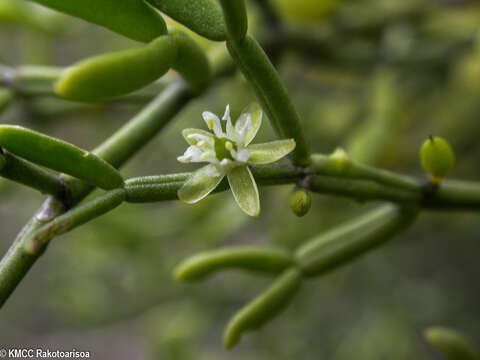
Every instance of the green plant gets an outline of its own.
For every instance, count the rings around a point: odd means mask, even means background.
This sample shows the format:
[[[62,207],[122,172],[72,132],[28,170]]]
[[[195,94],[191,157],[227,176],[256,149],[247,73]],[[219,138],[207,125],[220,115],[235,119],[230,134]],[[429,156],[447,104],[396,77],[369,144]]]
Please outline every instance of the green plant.
[[[260,208],[257,186],[295,185],[291,206],[297,215],[304,215],[310,207],[310,193],[327,194],[363,201],[384,201],[390,203],[317,236],[294,251],[280,249],[236,248],[198,254],[179,265],[175,272],[176,279],[193,281],[227,268],[244,269],[279,276],[267,290],[238,313],[227,327],[224,340],[227,348],[234,347],[244,332],[259,328],[285,307],[293,298],[304,279],[322,275],[381,245],[412,225],[420,212],[427,210],[480,210],[480,183],[446,180],[433,189],[417,179],[356,162],[342,148],[329,155],[311,153],[299,114],[277,71],[261,45],[248,31],[248,17],[243,0],[203,0],[198,2],[153,0],[146,2],[123,0],[120,8],[117,2],[104,0],[93,2],[63,1],[36,1],[46,6],[100,25],[133,39],[149,43],[137,49],[90,58],[64,70],[22,68],[5,70],[10,88],[4,96],[7,107],[17,91],[38,92],[28,82],[44,85],[47,92],[71,100],[93,102],[128,98],[134,91],[154,82],[170,69],[178,71],[184,79],[172,81],[136,116],[97,148],[89,152],[63,141],[22,128],[5,125],[0,126],[0,175],[36,189],[51,196],[26,225],[0,263],[0,303],[4,304],[16,287],[47,248],[50,240],[110,211],[124,202],[138,203],[177,200],[194,203],[212,193],[231,189],[240,207],[249,215],[258,216]],[[209,131],[188,128],[182,132],[190,148],[178,159],[182,162],[207,162],[211,164],[194,172],[140,177],[124,180],[117,169],[164,127],[192,99],[201,97],[218,79],[232,73],[236,67],[242,72],[261,106],[251,104],[233,125],[227,107],[225,132],[219,119],[211,113],[203,113]],[[167,28],[157,9],[199,34],[215,41],[225,41],[229,54],[222,52],[214,60],[186,34]],[[427,140],[426,147],[438,142],[448,153],[446,162],[428,149],[422,148],[422,163],[435,179],[444,178],[453,166],[453,152],[439,139]],[[280,140],[268,143],[249,145],[261,124],[263,108]],[[90,200],[82,202],[95,186],[107,191]],[[291,160],[271,164],[289,154]]]

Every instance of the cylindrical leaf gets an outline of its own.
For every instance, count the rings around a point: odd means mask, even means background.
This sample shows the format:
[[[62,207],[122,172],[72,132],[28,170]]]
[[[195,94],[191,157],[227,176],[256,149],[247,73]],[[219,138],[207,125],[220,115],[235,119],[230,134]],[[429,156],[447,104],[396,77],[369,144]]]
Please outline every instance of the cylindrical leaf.
[[[247,35],[242,41],[227,41],[228,50],[236,62],[242,72],[253,88],[259,100],[270,119],[274,128],[282,138],[291,138],[295,140],[296,144],[296,150],[291,154],[297,165],[306,166],[310,163],[310,154],[297,111],[289,97],[285,88],[272,64],[263,50],[260,46],[254,39]]]
[[[239,41],[243,39],[247,33],[248,25],[247,13],[244,0],[221,0],[220,2],[222,6],[228,33],[231,39],[235,41]]]
[[[392,205],[386,205],[370,212],[362,216],[323,234],[302,246],[297,250],[296,255],[297,262],[306,276],[316,276],[339,266],[350,261],[371,249],[382,244],[399,232],[408,227],[416,217],[417,211]]]
[[[216,0],[146,0],[153,6],[175,20],[189,28],[191,30],[209,39],[216,41],[221,41],[226,40],[225,25],[221,8]]]
[[[175,269],[174,273],[176,278],[183,281],[193,281],[200,280],[212,274],[224,269],[230,269],[234,268],[273,274],[279,273],[287,267],[291,266],[293,261],[291,254],[285,251],[274,249],[251,247],[246,246],[244,247],[234,247],[205,252],[197,254],[185,260]]]
[[[73,176],[104,189],[111,189],[123,187],[123,181],[122,177],[118,171],[108,163],[93,154],[61,140],[44,135],[34,131],[17,126],[0,125],[0,146],[4,147],[12,153],[30,161],[44,166]]]
[[[178,71],[191,87],[193,89],[199,92],[205,89],[212,78],[212,70],[208,59],[203,49],[191,38],[185,33],[179,30],[174,29],[169,33],[176,41],[178,52],[173,68]]]
[[[248,331],[254,330],[259,328],[271,319],[287,306],[292,298],[298,290],[302,280],[302,274],[297,268],[290,268],[285,271],[268,289],[236,314],[229,323],[224,335],[224,345],[228,350],[237,344],[244,333]]]
[[[78,101],[100,101],[127,94],[143,87],[153,82],[167,72],[173,64],[177,56],[177,48],[175,40],[169,36],[162,36],[142,48],[101,55],[82,61],[65,70],[55,86],[56,93],[65,98]]]
[[[148,42],[166,33],[166,25],[161,15],[142,0],[41,0],[31,0],[53,9],[85,20],[95,24],[100,25],[113,31],[135,40],[143,42]]]

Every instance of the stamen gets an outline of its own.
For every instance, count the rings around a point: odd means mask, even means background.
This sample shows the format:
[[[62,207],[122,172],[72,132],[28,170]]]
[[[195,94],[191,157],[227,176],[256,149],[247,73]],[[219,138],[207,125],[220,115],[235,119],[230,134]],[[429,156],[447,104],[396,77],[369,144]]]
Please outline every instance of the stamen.
[[[209,130],[213,130],[214,128],[214,120],[211,118],[209,118],[206,122],[209,129]]]

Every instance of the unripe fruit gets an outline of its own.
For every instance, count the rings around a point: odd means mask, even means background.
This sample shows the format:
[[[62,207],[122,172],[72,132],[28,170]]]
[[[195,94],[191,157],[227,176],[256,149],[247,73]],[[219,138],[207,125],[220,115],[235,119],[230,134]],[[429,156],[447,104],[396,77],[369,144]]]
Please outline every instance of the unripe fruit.
[[[455,155],[451,146],[447,141],[439,137],[431,137],[425,141],[420,150],[420,157],[423,168],[430,174],[433,183],[439,183],[450,173],[455,163]]]
[[[292,210],[296,216],[301,217],[305,216],[309,211],[311,207],[311,196],[309,192],[303,189],[298,189],[293,192],[290,197],[290,205]]]

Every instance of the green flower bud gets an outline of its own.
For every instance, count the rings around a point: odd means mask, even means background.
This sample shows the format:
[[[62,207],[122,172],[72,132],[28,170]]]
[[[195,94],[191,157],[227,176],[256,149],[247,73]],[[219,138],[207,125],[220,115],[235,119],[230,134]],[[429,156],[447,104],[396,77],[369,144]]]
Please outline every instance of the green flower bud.
[[[431,137],[425,141],[420,150],[420,157],[423,168],[430,174],[433,183],[439,183],[447,176],[452,169],[455,163],[455,156],[452,148],[447,141],[439,137]]]
[[[305,216],[309,211],[311,207],[311,196],[309,192],[304,189],[298,189],[293,192],[290,197],[290,205],[292,210],[296,216],[301,217]]]

